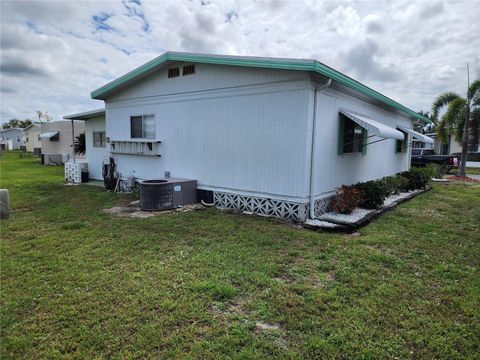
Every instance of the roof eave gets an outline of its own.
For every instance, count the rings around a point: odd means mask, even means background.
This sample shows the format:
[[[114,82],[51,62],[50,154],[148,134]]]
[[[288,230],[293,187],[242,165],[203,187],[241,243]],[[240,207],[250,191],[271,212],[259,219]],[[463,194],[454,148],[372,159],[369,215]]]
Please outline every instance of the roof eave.
[[[83,121],[102,116],[106,115],[105,114],[105,109],[95,109],[97,110],[93,110],[75,114],[64,116],[63,119],[68,120],[83,120]]]
[[[372,89],[349,77],[315,60],[297,60],[244,57],[234,57],[183,53],[167,52],[105,85],[93,91],[90,96],[94,99],[105,100],[108,94],[115,89],[128,83],[135,78],[148,72],[168,61],[179,61],[205,63],[223,65],[253,67],[316,72],[328,77],[348,87],[383,103],[408,115],[413,118],[427,122],[431,122],[429,119]]]

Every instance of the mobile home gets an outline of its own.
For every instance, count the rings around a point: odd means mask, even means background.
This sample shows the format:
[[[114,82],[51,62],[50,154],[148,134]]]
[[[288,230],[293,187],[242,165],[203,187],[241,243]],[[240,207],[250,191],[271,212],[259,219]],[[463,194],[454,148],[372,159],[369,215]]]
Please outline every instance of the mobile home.
[[[6,129],[0,130],[0,143],[3,149],[11,150],[16,149],[20,149],[24,145],[23,138],[23,129],[19,128],[10,128]]]
[[[83,121],[71,121],[64,120],[60,121],[57,121],[42,123],[40,128],[41,150],[42,163],[49,165],[53,165],[62,164],[68,161],[73,155],[74,138],[85,132],[85,125]]]
[[[320,215],[327,207],[331,197],[339,186],[391,175],[410,168],[410,144],[413,137],[426,138],[412,130],[414,120],[429,121],[424,117],[374,90],[315,60],[246,57],[168,52],[91,93],[92,98],[104,101],[104,109],[64,117],[86,121],[87,162],[91,177],[101,179],[102,160],[106,154],[113,159],[122,182],[133,176],[139,180],[162,178],[166,175],[197,180],[200,195],[212,199],[217,206],[244,210],[265,215],[303,220]]]
[[[40,136],[41,132],[41,128],[40,124],[31,124],[24,129],[24,134],[26,151],[32,153],[37,156],[41,156],[41,141]]]

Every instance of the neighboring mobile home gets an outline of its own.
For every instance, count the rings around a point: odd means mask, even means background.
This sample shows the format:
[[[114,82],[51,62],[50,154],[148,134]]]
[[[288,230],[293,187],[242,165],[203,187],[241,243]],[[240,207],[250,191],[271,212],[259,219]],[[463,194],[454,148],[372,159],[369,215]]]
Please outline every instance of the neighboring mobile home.
[[[26,151],[32,153],[36,156],[41,156],[41,141],[40,137],[41,131],[41,124],[31,124],[24,129],[24,135]]]
[[[82,121],[65,121],[57,121],[42,123],[40,136],[41,142],[41,151],[42,163],[49,165],[63,164],[71,158],[73,153],[73,147],[72,130],[75,138],[80,134],[85,132],[85,123]]]
[[[23,128],[10,128],[8,129],[4,129],[0,130],[0,146],[5,149],[11,150],[16,149],[20,149],[24,145],[23,138]]]
[[[410,144],[413,137],[432,141],[412,130],[413,121],[428,119],[366,86],[314,60],[244,57],[168,52],[93,92],[92,98],[105,101],[105,110],[72,115],[64,118],[86,120],[87,161],[91,176],[100,180],[103,155],[109,154],[114,160],[123,182],[132,175],[139,179],[159,179],[167,172],[173,177],[197,179],[201,197],[212,198],[217,206],[240,209],[261,214],[302,220],[316,216],[325,211],[331,197],[339,186],[391,175],[410,168]]]

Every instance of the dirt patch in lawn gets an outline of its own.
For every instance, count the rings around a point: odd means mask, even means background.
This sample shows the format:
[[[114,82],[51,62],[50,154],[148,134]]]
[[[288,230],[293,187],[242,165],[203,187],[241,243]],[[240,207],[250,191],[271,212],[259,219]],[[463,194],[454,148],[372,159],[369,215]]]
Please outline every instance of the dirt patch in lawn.
[[[115,216],[119,217],[138,218],[147,218],[152,217],[163,214],[175,212],[181,212],[194,211],[204,209],[204,206],[201,204],[191,204],[174,209],[155,211],[144,211],[139,208],[139,200],[130,203],[124,206],[117,206],[107,209],[103,209],[103,212]]]

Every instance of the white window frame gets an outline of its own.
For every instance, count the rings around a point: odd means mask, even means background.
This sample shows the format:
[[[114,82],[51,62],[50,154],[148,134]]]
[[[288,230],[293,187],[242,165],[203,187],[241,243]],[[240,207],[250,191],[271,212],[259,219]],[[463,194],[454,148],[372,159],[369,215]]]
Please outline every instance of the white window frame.
[[[93,143],[93,147],[96,148],[105,148],[106,146],[106,131],[93,131],[92,133]],[[95,138],[95,134],[100,134],[99,139],[97,139]]]
[[[154,114],[145,114],[141,115],[131,115],[130,118],[130,138],[133,139],[145,139],[152,140],[156,139],[156,119]],[[142,119],[142,136],[140,137],[133,137],[132,128],[132,122],[133,118],[137,118],[139,117],[143,118]],[[152,118],[153,120],[153,135],[151,136],[146,136],[145,129],[145,122],[146,118]]]

